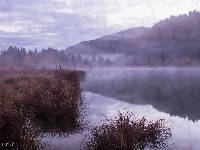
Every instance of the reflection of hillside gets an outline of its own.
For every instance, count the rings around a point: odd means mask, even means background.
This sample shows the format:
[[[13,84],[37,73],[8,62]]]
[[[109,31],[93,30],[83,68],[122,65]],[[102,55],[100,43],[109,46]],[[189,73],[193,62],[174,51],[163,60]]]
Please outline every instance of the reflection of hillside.
[[[162,69],[149,69],[144,70],[138,69],[133,69],[125,70],[124,73],[120,73],[119,69],[109,71],[108,69],[105,71],[93,71],[88,73],[86,82],[83,85],[85,90],[105,96],[135,104],[151,104],[157,109],[172,115],[177,115],[181,117],[186,117],[187,115],[190,120],[200,120],[200,108],[199,110],[200,102],[200,94],[198,90],[200,89],[200,79],[198,79],[198,74],[200,71],[196,69],[180,70],[173,71],[169,69],[166,70]],[[120,71],[123,72],[123,70]]]

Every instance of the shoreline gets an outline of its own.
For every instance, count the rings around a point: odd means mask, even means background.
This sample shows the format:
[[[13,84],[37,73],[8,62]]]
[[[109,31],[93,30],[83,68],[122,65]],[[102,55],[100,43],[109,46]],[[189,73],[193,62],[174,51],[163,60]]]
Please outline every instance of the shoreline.
[[[200,67],[97,67],[91,68],[81,67],[79,68],[74,68],[75,70],[79,70],[83,69],[86,70],[101,69],[200,69]],[[71,69],[74,70],[72,68],[62,68],[65,69]]]

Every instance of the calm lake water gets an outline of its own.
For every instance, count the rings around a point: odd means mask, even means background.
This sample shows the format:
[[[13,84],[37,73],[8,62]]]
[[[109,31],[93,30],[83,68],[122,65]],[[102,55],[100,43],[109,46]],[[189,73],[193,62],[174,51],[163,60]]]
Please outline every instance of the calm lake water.
[[[121,68],[116,69],[109,68],[105,69],[96,69],[86,70],[87,74],[86,80],[81,84],[85,92],[86,100],[90,107],[87,118],[90,121],[89,124],[93,124],[105,118],[104,115],[110,117],[117,114],[118,110],[122,110],[124,109],[132,111],[138,119],[144,116],[150,120],[155,120],[159,118],[165,118],[173,127],[173,136],[171,141],[169,141],[170,145],[167,149],[196,150],[200,150],[200,76],[199,78],[200,69],[196,68],[179,69],[175,68],[142,68],[129,69]],[[86,129],[83,133],[70,135],[70,137],[61,140],[56,138],[50,139],[45,138],[44,140],[52,140],[51,149],[58,150],[71,150],[80,149],[80,144],[83,138],[83,134],[87,132]]]

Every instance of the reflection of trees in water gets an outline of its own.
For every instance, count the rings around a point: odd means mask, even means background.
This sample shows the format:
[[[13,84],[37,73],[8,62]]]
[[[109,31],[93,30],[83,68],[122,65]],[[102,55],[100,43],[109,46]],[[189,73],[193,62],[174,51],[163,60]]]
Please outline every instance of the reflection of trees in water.
[[[45,136],[40,127],[34,124],[30,120],[27,116],[23,116],[18,110],[18,112],[14,111],[16,112],[9,112],[5,114],[2,114],[1,112],[1,120],[2,126],[0,126],[0,142],[4,144],[1,144],[1,145],[3,149],[15,150],[17,149],[21,150],[26,149],[33,150],[40,149],[44,149],[44,145],[48,143],[41,142],[43,141],[41,139],[45,137]]]
[[[41,118],[34,121],[41,129],[42,133],[44,133],[47,137],[52,138],[56,137],[59,138],[65,138],[69,136],[71,134],[78,133],[82,132],[84,128],[86,125],[86,121],[84,122],[82,121],[81,123],[81,117],[83,117],[84,116],[80,116],[80,120],[81,124],[79,124],[74,120],[73,119],[57,118],[54,120],[50,120],[47,118]]]
[[[105,72],[101,72],[89,71],[87,74],[87,76],[91,76],[93,80],[94,79],[98,78],[109,77],[110,75],[110,71],[109,70]]]
[[[135,104],[150,104],[157,109],[172,115],[177,115],[185,118],[187,115],[189,119],[194,121],[200,119],[200,108],[199,110],[200,102],[200,95],[199,91],[200,87],[200,81],[198,77],[199,71],[194,69],[165,69],[156,70],[151,68],[149,71],[143,71],[135,69],[134,70],[126,71],[125,75],[118,75],[122,74],[116,70],[111,70],[109,75],[114,77],[112,79],[105,76],[101,79],[92,80],[88,79],[84,85],[84,88],[87,90],[94,89],[91,92],[100,94],[104,96],[109,97],[120,100]]]

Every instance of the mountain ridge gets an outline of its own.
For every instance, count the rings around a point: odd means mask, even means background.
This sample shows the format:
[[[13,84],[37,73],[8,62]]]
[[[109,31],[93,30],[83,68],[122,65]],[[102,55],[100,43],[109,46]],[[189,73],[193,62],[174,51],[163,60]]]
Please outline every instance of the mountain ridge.
[[[183,65],[186,61],[187,64],[186,57],[189,57],[189,61],[193,61],[193,65],[197,65],[197,61],[199,60],[200,46],[199,40],[200,34],[197,32],[200,31],[200,12],[196,10],[188,12],[190,13],[177,16],[171,16],[154,24],[151,28],[143,27],[132,28],[115,33],[108,35],[92,40],[80,42],[80,43],[65,49],[65,53],[73,52],[74,53],[78,53],[97,54],[101,55],[112,54],[119,54],[126,57],[127,61],[123,61],[123,64],[127,64],[134,60],[133,59],[125,56],[128,56],[126,54],[132,53],[135,60],[139,66],[143,65],[147,65],[151,66],[158,65],[155,61],[160,61],[159,65],[168,64],[163,62],[168,59],[168,61],[177,59],[175,63],[173,60],[174,65],[178,65],[177,61]],[[185,60],[183,64],[183,59]],[[172,57],[172,59],[168,58]]]

